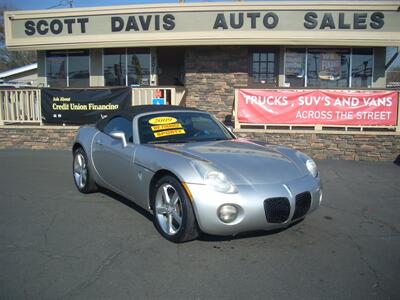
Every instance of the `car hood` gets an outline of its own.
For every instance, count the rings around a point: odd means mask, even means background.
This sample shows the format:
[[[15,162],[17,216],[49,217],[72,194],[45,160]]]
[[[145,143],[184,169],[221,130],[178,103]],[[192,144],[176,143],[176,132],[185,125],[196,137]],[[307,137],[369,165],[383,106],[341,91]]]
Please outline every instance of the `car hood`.
[[[238,185],[243,184],[267,184],[283,182],[287,182],[307,175],[304,171],[304,167],[299,166],[295,161],[287,152],[280,151],[277,146],[267,145],[262,145],[243,139],[237,139],[233,140],[200,142],[195,142],[180,144],[168,144],[158,145],[155,147],[165,149],[187,157],[192,160],[197,160],[201,163],[211,163],[220,171],[230,178],[233,183]]]

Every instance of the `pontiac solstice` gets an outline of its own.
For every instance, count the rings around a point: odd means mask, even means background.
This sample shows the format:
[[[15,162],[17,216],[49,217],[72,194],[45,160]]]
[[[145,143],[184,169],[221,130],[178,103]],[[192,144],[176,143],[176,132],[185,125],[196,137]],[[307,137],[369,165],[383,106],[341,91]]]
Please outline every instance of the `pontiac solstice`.
[[[135,106],[127,110],[110,113],[95,124],[81,127],[78,132],[73,147],[73,176],[76,187],[82,193],[94,192],[100,187],[111,190],[133,201],[153,214],[154,224],[159,233],[168,240],[175,242],[182,242],[196,239],[201,232],[216,235],[235,235],[239,233],[260,230],[267,230],[285,227],[302,218],[319,207],[322,197],[321,181],[315,162],[309,157],[298,151],[280,146],[238,138],[225,126],[209,113],[195,109],[175,106]]]

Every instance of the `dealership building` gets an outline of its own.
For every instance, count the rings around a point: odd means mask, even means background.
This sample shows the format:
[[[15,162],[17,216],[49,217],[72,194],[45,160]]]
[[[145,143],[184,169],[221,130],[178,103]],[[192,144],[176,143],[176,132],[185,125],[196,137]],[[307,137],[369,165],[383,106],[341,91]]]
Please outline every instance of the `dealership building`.
[[[38,60],[38,84],[40,88],[78,89],[128,87],[132,89],[132,105],[150,103],[155,99],[164,99],[166,104],[184,105],[209,111],[222,120],[233,125],[238,135],[292,146],[317,158],[392,160],[400,153],[399,91],[400,83],[400,60],[398,54],[400,43],[400,1],[283,1],[159,4],[5,12],[6,44],[9,50],[36,50]],[[24,128],[1,126],[0,137],[12,134],[21,138],[28,132],[49,132],[60,139],[60,145],[69,144],[76,127],[33,126]],[[27,145],[45,147],[42,137],[50,134],[34,133],[39,136],[37,144],[21,141]]]

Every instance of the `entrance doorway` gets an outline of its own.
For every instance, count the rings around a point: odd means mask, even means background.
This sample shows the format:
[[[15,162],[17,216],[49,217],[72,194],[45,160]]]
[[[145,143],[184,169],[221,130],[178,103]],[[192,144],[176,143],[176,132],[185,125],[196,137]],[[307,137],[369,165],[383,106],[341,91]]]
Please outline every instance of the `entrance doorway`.
[[[185,73],[184,71],[185,47],[160,47],[157,49],[158,63],[158,85],[163,86],[184,86],[184,77]]]

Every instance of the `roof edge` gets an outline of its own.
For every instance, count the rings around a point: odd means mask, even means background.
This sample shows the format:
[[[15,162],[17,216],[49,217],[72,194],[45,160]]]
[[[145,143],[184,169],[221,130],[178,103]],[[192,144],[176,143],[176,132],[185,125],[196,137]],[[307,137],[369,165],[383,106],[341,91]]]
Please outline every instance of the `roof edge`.
[[[194,9],[199,10],[206,9],[215,10],[229,8],[242,8],[247,10],[252,8],[265,6],[267,8],[272,9],[284,6],[288,9],[292,9],[298,7],[306,6],[315,8],[318,4],[318,9],[322,9],[326,7],[336,6],[344,8],[353,9],[363,7],[366,9],[370,6],[380,7],[383,9],[391,7],[392,9],[400,7],[400,0],[391,0],[363,0],[350,1],[342,0],[331,1],[315,0],[295,1],[291,0],[285,1],[275,1],[252,1],[246,2],[239,1],[231,2],[221,2],[175,3],[144,4],[124,5],[113,5],[107,6],[85,7],[54,9],[7,11],[4,13],[9,16],[11,15],[16,19],[23,18],[27,15],[55,15],[59,16],[66,15],[73,13],[90,13],[104,11],[108,14],[117,13],[121,11],[132,10],[139,10],[137,11],[150,10],[154,11],[158,9],[167,10],[187,10]]]
[[[37,69],[38,66],[37,63],[32,63],[34,64],[31,64],[15,68],[5,71],[0,73],[0,78],[2,78],[25,72],[30,71],[36,69]]]

